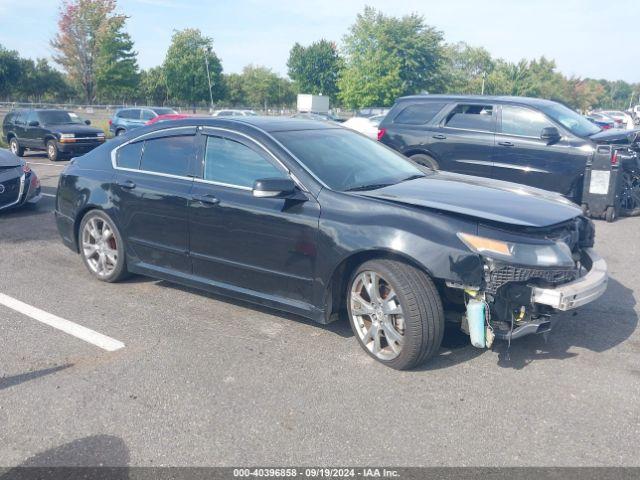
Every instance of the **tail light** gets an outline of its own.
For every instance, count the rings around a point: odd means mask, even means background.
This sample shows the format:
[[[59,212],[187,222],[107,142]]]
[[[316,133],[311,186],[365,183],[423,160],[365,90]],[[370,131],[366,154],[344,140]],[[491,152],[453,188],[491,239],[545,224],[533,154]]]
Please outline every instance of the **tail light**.
[[[111,126],[112,124],[112,119],[109,119],[108,121],[108,125]]]
[[[385,134],[387,129],[385,128],[379,128],[378,130],[377,139],[379,142],[383,138]]]
[[[611,157],[611,165],[613,166],[617,166],[618,164],[618,154],[616,150],[614,150]]]
[[[31,169],[29,165],[25,163],[22,169],[24,174],[27,174],[31,172]]]

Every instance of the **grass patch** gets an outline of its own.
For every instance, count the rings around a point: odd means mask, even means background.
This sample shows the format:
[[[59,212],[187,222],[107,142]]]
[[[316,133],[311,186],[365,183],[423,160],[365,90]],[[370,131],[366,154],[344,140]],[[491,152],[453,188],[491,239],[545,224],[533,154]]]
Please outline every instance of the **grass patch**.
[[[91,126],[103,130],[105,134],[105,137],[109,138],[112,136],[109,130],[109,127],[108,120],[97,120],[94,122],[92,122]]]

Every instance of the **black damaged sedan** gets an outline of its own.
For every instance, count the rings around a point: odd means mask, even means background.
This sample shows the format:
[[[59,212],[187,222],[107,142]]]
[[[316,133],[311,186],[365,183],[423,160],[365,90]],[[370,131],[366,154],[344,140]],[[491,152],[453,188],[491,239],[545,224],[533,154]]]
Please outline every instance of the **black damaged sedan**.
[[[59,180],[55,216],[64,243],[80,255],[93,277],[111,283],[135,272],[298,314],[325,324],[346,315],[360,344],[372,357],[393,368],[406,369],[418,365],[437,352],[442,339],[445,320],[458,322],[476,347],[489,348],[495,339],[507,340],[550,330],[552,313],[579,307],[598,298],[607,287],[607,264],[593,251],[594,225],[572,204],[559,195],[504,182],[439,172],[424,173],[399,154],[378,143],[339,126],[304,120],[249,117],[237,120],[187,119],[159,124],[132,132],[75,160],[65,168]]]
[[[36,204],[41,198],[41,189],[40,182],[34,171],[32,171],[26,162],[9,151],[0,148],[0,211],[16,208],[28,204]]]

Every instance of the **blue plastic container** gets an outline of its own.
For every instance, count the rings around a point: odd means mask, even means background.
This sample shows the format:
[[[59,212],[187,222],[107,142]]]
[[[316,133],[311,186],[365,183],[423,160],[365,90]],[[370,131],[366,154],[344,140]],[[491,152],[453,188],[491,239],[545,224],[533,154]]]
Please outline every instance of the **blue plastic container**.
[[[485,327],[485,303],[482,301],[470,299],[467,305],[467,319],[471,342],[474,347],[481,348],[486,348]]]

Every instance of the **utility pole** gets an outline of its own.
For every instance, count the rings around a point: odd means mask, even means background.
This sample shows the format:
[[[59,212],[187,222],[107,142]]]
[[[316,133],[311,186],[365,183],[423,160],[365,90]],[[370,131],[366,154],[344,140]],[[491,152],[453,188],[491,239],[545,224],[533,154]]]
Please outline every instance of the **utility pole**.
[[[481,95],[484,95],[485,85],[486,72],[484,70],[482,73],[482,84]]]
[[[208,60],[208,56],[210,55],[211,51],[211,47],[207,47],[205,53],[205,62],[207,74],[209,90],[210,102],[210,113],[214,112],[213,111],[213,106],[212,87],[210,74]]]

